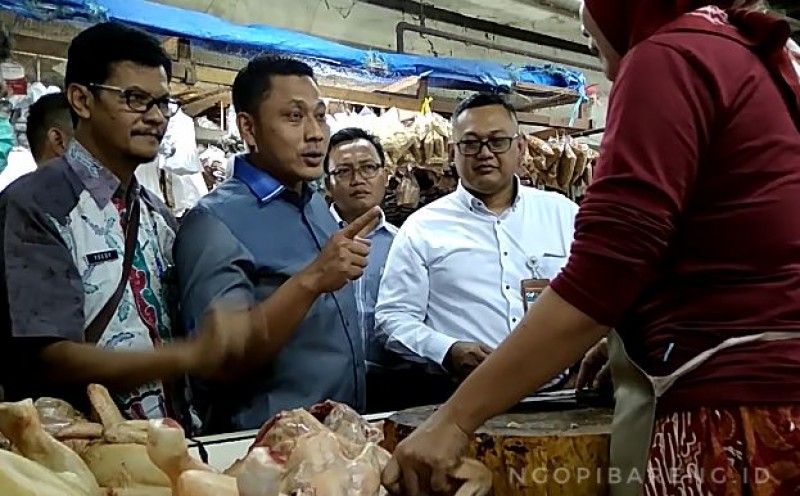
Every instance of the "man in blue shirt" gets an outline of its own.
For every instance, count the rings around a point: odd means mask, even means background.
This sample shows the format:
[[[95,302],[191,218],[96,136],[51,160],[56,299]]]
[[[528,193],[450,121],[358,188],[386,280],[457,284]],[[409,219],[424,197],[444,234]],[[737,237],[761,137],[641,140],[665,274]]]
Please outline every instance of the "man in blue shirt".
[[[325,185],[332,200],[330,211],[342,228],[384,202],[387,178],[384,150],[378,138],[359,128],[344,128],[331,137],[325,162]],[[374,231],[366,234],[371,243],[368,264],[363,276],[355,281],[356,300],[367,362],[367,412],[376,412],[396,409],[401,405],[411,406],[411,403],[403,402],[401,396],[416,388],[396,387],[387,381],[396,376],[399,369],[407,369],[403,360],[385,349],[385,337],[375,334],[374,315],[380,282],[392,242],[398,229],[387,221],[382,214],[380,223]],[[401,379],[409,378],[404,374]]]
[[[232,90],[238,128],[250,152],[235,161],[233,177],[203,198],[184,218],[175,246],[183,315],[190,333],[214,300],[238,302],[251,308],[255,340],[241,366],[249,370],[244,379],[231,384],[195,383],[195,404],[204,418],[207,433],[258,428],[278,411],[310,406],[327,398],[346,403],[363,412],[365,401],[365,359],[352,280],[358,279],[367,265],[370,244],[359,236],[376,228],[381,210],[372,209],[340,231],[323,198],[308,185],[321,175],[330,132],[326,122],[326,108],[309,65],[287,58],[262,57],[254,60],[238,74]]]

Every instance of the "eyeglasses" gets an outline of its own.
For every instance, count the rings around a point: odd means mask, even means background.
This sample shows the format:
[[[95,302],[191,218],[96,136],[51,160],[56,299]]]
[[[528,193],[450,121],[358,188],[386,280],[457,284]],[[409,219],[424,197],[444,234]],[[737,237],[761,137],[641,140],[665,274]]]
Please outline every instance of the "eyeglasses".
[[[329,174],[339,180],[352,179],[356,171],[361,177],[365,179],[371,179],[377,176],[383,167],[383,166],[376,164],[366,164],[354,169],[349,167],[337,168],[329,172]]]
[[[485,145],[491,153],[498,154],[506,153],[511,147],[512,142],[520,136],[516,135],[512,137],[494,137],[484,140],[468,139],[459,141],[457,145],[461,153],[466,156],[474,156],[479,154]]]
[[[137,89],[127,89],[113,86],[98,84],[90,84],[89,87],[108,91],[117,92],[123,97],[129,109],[134,112],[144,114],[148,112],[155,106],[157,106],[162,115],[168,119],[175,115],[179,110],[181,105],[179,101],[173,98],[166,96],[159,98],[155,98],[148,93]]]

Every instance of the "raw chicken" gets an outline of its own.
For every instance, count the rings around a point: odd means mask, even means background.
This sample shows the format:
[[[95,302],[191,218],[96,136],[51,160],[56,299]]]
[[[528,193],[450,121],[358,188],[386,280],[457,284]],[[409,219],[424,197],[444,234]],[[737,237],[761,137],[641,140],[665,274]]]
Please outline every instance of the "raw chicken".
[[[63,430],[78,424],[88,424],[86,419],[66,401],[54,398],[43,397],[38,399],[33,403],[38,413],[40,420],[46,431],[58,439],[58,433]]]
[[[286,493],[297,490],[312,489],[318,494],[333,496],[376,496],[380,488],[380,476],[381,470],[374,452],[364,445],[362,452],[357,458],[350,458],[344,453],[338,436],[331,431],[303,436],[298,440],[296,447],[286,465],[288,471],[283,488]]]
[[[309,412],[334,432],[361,445],[368,442],[377,443],[383,442],[383,432],[381,427],[377,427],[371,424],[349,406],[345,404],[329,401],[313,406]]]
[[[382,433],[368,423],[350,407],[333,402],[326,402],[312,407],[309,411],[298,409],[278,414],[263,426],[245,459],[237,461],[226,473],[236,476],[242,496],[278,496],[278,489],[284,493],[299,496],[305,495],[346,496],[377,496],[381,491],[380,474],[390,457],[389,453],[375,443],[382,441]]]
[[[173,496],[239,496],[239,492],[237,488],[237,479],[232,477],[207,471],[195,470],[189,470],[182,473],[178,480],[177,486]]]
[[[23,456],[58,474],[67,473],[74,475],[74,483],[79,490],[86,494],[96,494],[99,490],[99,486],[93,474],[81,458],[73,451],[58,441],[45,430],[40,420],[39,415],[31,400],[27,399],[16,403],[0,403],[0,430]]]
[[[98,384],[90,384],[87,389],[88,396],[93,408],[103,427],[103,437],[107,443],[124,444],[130,443],[146,445],[148,436],[148,422],[135,420],[129,421],[124,418],[105,387]]]
[[[173,489],[177,487],[178,481],[182,473],[188,470],[196,470],[210,472],[217,472],[212,468],[192,458],[188,452],[185,435],[183,430],[178,423],[170,419],[150,421],[148,433],[147,453],[152,462],[170,479]]]
[[[241,466],[241,470],[237,478],[237,485],[240,496],[278,496],[281,491],[282,480],[286,473],[286,469],[284,465],[280,464],[271,456],[268,448],[254,448]]]
[[[109,444],[101,441],[89,445],[81,454],[83,459],[94,475],[98,483],[103,487],[111,488],[148,487],[152,486],[166,488],[171,488],[170,479],[149,459],[146,445],[134,444]]]
[[[5,450],[0,450],[0,493],[4,496],[97,496],[101,494],[98,487],[93,493],[79,486],[76,475],[66,473],[58,474],[38,463],[22,456]]]

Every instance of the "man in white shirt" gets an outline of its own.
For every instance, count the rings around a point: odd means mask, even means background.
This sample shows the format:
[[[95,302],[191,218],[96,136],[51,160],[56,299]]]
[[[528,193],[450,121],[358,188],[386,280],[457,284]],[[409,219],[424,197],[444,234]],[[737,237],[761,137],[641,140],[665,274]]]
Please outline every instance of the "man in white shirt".
[[[460,180],[457,190],[412,214],[400,230],[391,248],[382,280],[376,311],[376,324],[389,349],[412,362],[425,365],[433,373],[453,379],[434,396],[442,400],[497,347],[522,319],[527,306],[535,299],[537,289],[557,275],[567,261],[573,237],[577,205],[562,195],[522,186],[514,173],[524,154],[525,138],[520,133],[515,111],[501,96],[477,94],[460,103],[453,116],[454,159]]]

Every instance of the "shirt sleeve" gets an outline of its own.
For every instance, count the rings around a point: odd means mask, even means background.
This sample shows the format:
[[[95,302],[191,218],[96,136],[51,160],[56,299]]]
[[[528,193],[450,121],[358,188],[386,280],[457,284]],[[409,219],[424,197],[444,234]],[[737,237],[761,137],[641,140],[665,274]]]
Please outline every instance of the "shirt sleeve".
[[[582,202],[576,221],[575,239],[567,266],[550,286],[563,298],[601,324],[613,326],[620,322],[643,291],[656,280],[661,264],[675,236],[679,220],[685,209],[696,183],[701,151],[709,144],[714,111],[714,98],[709,92],[708,84],[689,60],[674,48],[651,40],[641,44],[628,56],[612,90],[601,156],[594,175],[594,180]]]
[[[85,342],[84,286],[70,250],[53,222],[40,210],[12,189],[6,191],[0,209],[3,225],[2,255],[12,332],[13,337],[57,338],[77,342]]]
[[[181,310],[188,334],[197,332],[200,322],[213,303],[222,301],[238,305],[252,306],[255,302],[255,287],[249,275],[254,267],[251,255],[231,232],[216,216],[197,206],[182,221],[174,246],[174,254],[181,299]]]
[[[429,275],[426,261],[412,241],[411,226],[405,226],[399,230],[390,249],[381,283],[375,312],[376,330],[380,339],[385,341],[385,347],[412,362],[442,366],[448,351],[458,340],[435,330],[425,324],[429,292]]]

